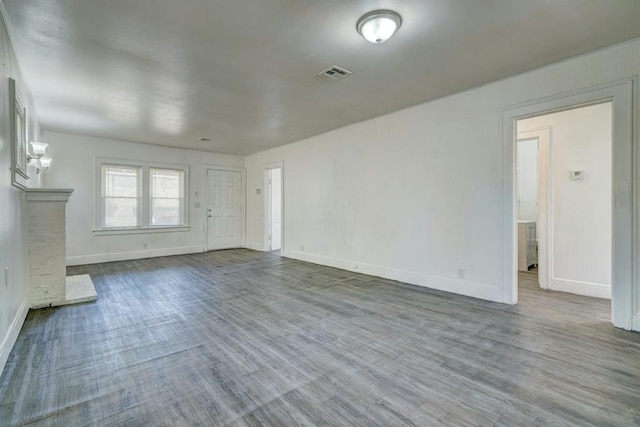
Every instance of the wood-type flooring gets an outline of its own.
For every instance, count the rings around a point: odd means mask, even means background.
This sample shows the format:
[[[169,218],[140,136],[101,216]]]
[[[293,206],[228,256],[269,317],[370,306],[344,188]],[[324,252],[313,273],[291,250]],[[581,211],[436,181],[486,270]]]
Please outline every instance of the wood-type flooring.
[[[520,302],[516,307],[493,303],[241,249],[190,255],[111,263],[69,268],[68,274],[90,274],[98,292],[98,302],[30,312],[0,380],[0,425],[85,426],[214,426],[297,425],[357,426],[382,425],[454,426],[573,425],[624,426],[640,425],[640,334],[616,329],[610,324],[610,301],[540,290],[532,273],[520,274]]]

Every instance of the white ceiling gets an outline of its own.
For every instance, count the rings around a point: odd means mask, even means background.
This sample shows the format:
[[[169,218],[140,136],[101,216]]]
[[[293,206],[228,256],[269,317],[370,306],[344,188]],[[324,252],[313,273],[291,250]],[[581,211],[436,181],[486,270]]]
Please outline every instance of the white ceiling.
[[[44,129],[126,140],[228,153],[247,154],[303,139],[335,128],[410,106],[640,36],[640,0],[629,0],[193,0],[2,0],[9,16],[19,60],[34,96]],[[356,34],[355,23],[362,14],[378,8],[392,9],[403,15],[403,26],[394,37],[383,45],[372,45]],[[352,76],[340,81],[325,81],[315,74],[334,64],[355,72]],[[214,143],[197,143],[199,137],[212,137]]]

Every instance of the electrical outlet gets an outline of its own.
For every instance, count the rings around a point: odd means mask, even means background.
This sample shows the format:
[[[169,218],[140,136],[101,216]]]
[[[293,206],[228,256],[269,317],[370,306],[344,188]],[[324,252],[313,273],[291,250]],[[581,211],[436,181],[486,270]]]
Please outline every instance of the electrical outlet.
[[[463,269],[458,269],[457,277],[460,279],[464,279],[465,277],[465,270]]]

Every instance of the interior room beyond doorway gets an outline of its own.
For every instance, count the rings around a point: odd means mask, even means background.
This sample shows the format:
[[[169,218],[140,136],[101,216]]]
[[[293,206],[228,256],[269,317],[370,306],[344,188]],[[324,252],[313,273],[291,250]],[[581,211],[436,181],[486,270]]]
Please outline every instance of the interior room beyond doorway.
[[[517,229],[519,282],[534,275],[540,288],[600,298],[611,298],[612,266],[612,102],[604,102],[524,119],[517,122],[517,198],[518,222]]]

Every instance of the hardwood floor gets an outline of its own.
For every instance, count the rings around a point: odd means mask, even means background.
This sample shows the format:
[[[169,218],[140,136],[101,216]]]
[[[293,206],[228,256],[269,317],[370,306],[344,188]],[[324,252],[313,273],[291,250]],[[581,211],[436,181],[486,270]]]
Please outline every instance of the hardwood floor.
[[[0,382],[0,425],[126,425],[135,426],[180,425],[456,425],[640,425],[640,334],[617,330],[610,325],[610,302],[537,289],[533,275],[523,274],[519,306],[509,306],[477,300],[246,250],[234,250],[209,253],[69,268],[69,274],[91,274],[100,298],[94,303],[30,312]]]

